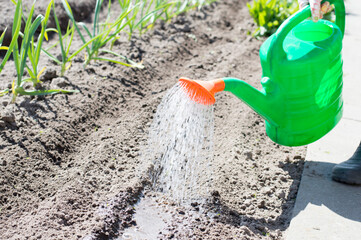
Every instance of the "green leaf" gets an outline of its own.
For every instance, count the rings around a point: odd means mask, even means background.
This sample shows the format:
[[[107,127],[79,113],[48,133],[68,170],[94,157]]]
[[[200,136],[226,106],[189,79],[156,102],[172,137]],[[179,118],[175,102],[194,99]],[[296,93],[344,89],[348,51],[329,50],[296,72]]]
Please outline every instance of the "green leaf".
[[[48,5],[45,15],[44,20],[43,18],[41,25],[42,23],[42,29],[40,35],[39,34],[36,50],[35,60],[37,64],[39,61],[41,49],[42,44],[46,30],[47,24],[49,20],[50,13],[52,5],[54,0],[51,0],[49,4]]]
[[[91,38],[97,35],[97,34],[92,35],[90,32],[90,31],[84,23],[80,22],[77,24],[80,25],[82,28],[83,26],[83,28],[86,32],[90,38]]]
[[[8,89],[4,89],[6,90],[0,91],[0,97],[1,97],[9,93],[11,91]]]
[[[96,3],[94,18],[94,22],[93,25],[94,23],[93,29],[93,33],[92,37],[93,37],[98,34],[98,28],[99,14],[101,6],[103,2],[103,0],[97,0]]]
[[[266,15],[265,17],[266,13],[264,12],[260,12],[259,15],[259,24],[260,26],[264,26],[266,23],[266,18],[265,20]]]
[[[5,36],[6,30],[7,32],[7,26],[1,35],[0,38],[0,48],[2,45],[2,43]]]
[[[49,58],[55,62],[60,65],[61,63],[58,59],[46,50],[44,49],[41,50],[49,57]]]
[[[103,35],[98,35],[87,42],[75,52],[68,58],[68,62],[69,61],[79,53],[85,48],[89,46],[88,45],[102,36]]]
[[[281,23],[291,15],[297,11],[298,5],[296,0],[253,0],[252,5],[248,3],[247,4],[248,9],[251,16],[254,20],[258,27],[255,31],[254,36],[267,36],[275,32]]]
[[[12,40],[6,53],[0,66],[0,72],[2,71],[14,48],[18,41],[18,37],[20,33],[21,24],[22,12],[22,0],[18,0],[16,7],[12,28]],[[14,61],[16,67],[16,62],[17,54],[14,54]]]
[[[75,20],[70,6],[67,0],[62,0],[63,5],[65,10],[67,14],[71,20],[80,37],[84,44],[86,44],[87,42],[81,32]],[[89,56],[90,54],[90,49],[88,48],[88,44],[86,46],[86,50],[88,54]]]
[[[102,52],[111,54],[129,62],[131,67],[134,67],[142,69],[145,67],[142,65],[143,64],[137,63],[131,60],[126,57],[112,51],[108,50],[102,50]],[[116,63],[118,63],[117,61]],[[123,63],[122,65],[124,65]]]
[[[79,90],[69,90],[59,89],[41,90],[34,90],[26,91],[22,88],[24,87],[17,87],[15,90],[16,94],[24,95],[37,96],[50,95],[60,93],[79,93]]]

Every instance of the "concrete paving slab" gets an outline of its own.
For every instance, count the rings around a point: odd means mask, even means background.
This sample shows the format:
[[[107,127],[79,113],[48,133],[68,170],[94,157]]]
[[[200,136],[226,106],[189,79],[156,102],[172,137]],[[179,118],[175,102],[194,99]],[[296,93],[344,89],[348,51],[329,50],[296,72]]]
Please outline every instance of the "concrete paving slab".
[[[355,106],[359,106],[361,109],[361,100],[360,102],[361,96],[361,39],[350,39],[350,37],[345,35],[343,43],[343,68],[344,76],[343,74],[344,79],[343,86],[343,99],[346,104],[351,104]],[[359,20],[361,24],[361,16]],[[361,31],[361,25],[360,28]]]
[[[346,21],[345,34],[343,42],[343,48],[342,53],[344,62],[343,67],[344,75],[343,96],[345,104],[350,104],[361,107],[361,25],[361,2],[358,0],[349,0],[345,2],[347,15],[346,16]]]
[[[357,121],[361,122],[361,104],[360,106],[358,105],[346,104],[345,106],[344,104],[343,114],[343,118],[345,119]],[[356,96],[354,97],[358,99],[357,100],[361,102],[360,97],[361,99],[361,94],[360,92],[360,96],[356,97]],[[360,80],[360,88],[361,86],[361,78]],[[360,42],[361,44],[361,41]]]
[[[316,142],[309,145],[307,149],[307,153],[306,158],[307,161],[315,161],[336,164],[342,161],[346,160],[352,156],[354,152],[361,140],[361,122],[350,120],[343,118],[340,122],[332,131],[322,138]],[[360,208],[361,206],[361,200],[360,202]]]
[[[305,166],[300,185],[293,213],[293,218],[289,228],[286,233],[286,240],[311,239],[315,239],[319,240],[326,239],[344,240],[351,239],[361,239],[361,186],[351,186],[335,182],[331,180],[331,176],[332,168],[338,163],[349,158],[353,153],[360,141],[361,131],[361,122],[352,120],[342,119],[338,126],[322,139],[308,146]]]

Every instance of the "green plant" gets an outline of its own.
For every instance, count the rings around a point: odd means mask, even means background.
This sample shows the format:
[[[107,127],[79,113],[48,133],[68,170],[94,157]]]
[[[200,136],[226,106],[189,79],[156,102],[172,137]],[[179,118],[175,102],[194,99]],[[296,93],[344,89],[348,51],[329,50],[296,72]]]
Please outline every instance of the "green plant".
[[[143,34],[154,26],[155,22],[159,20],[163,20],[167,22],[175,16],[194,8],[199,8],[205,4],[213,2],[216,0],[185,0],[181,1],[159,0],[118,0],[118,1],[123,12],[124,11],[131,6],[135,6],[132,11],[127,18],[131,20],[127,23],[128,30],[127,32],[130,39],[136,30],[140,35]]]
[[[65,9],[67,14],[71,20],[83,43],[83,46],[77,52],[85,48],[87,53],[84,63],[84,67],[92,60],[98,60],[111,62],[130,67],[143,68],[143,65],[132,61],[131,60],[112,51],[108,50],[102,50],[101,48],[105,46],[109,41],[113,40],[120,31],[122,31],[131,19],[130,19],[125,22],[122,21],[128,16],[128,14],[132,11],[133,7],[129,7],[129,9],[120,13],[114,23],[108,23],[108,18],[105,24],[99,24],[99,16],[100,10],[103,0],[97,0],[95,10],[93,28],[91,32],[86,25],[82,23],[77,23],[74,17],[70,6],[66,0],[62,0]],[[104,57],[98,57],[99,53],[100,52],[108,53],[121,58],[127,62],[118,61],[120,60]],[[80,30],[79,25],[84,29],[90,40],[86,41],[84,36]],[[110,11],[110,7],[108,7],[108,11]],[[122,26],[118,27],[119,23]],[[111,4],[109,0],[109,6]]]
[[[6,53],[4,58],[1,63],[0,68],[0,73],[1,73],[7,61],[10,56],[13,47],[11,47],[11,49],[9,47],[3,46],[2,45],[7,29],[8,28],[6,28],[0,37],[0,50],[7,50],[7,53]],[[0,97],[8,93],[9,91],[9,89],[4,89],[6,90],[0,90]],[[12,42],[17,41],[18,36],[15,36],[12,40]],[[9,45],[11,46],[11,44]]]
[[[34,11],[35,1],[34,2],[27,17],[23,33],[20,32],[20,27],[16,27],[21,24],[22,12],[22,0],[18,0],[16,4],[16,9],[13,26],[17,26],[13,29],[12,33],[13,37],[20,35],[22,36],[22,43],[20,47],[17,41],[15,41],[13,51],[12,50],[13,55],[14,63],[17,75],[17,78],[13,81],[12,88],[13,97],[12,102],[14,102],[18,94],[23,95],[46,95],[58,93],[68,93],[77,92],[79,91],[69,90],[56,89],[46,90],[25,90],[24,85],[28,82],[32,82],[35,88],[38,83],[38,78],[27,65],[28,55],[33,59],[28,58],[32,64],[37,64],[40,56],[40,52],[41,44],[39,40],[44,37],[46,25],[47,18],[39,14],[33,21],[33,15]],[[36,31],[40,25],[42,25],[42,29],[41,33],[43,36],[39,36],[37,44],[35,44],[34,39],[34,35]],[[27,69],[30,76],[30,78],[23,78],[25,69]],[[37,69],[37,65],[33,65],[33,69]]]
[[[149,29],[153,27],[154,23],[162,16],[165,11],[175,3],[173,2],[169,2],[165,0],[158,0],[154,1],[154,0],[147,1],[145,0],[123,1],[123,5],[121,0],[119,0],[120,5],[123,11],[127,8],[134,5],[134,6],[129,18],[127,15],[128,23],[127,22],[128,29],[129,40],[136,29],[140,35],[144,33]]]
[[[45,17],[38,16],[37,19],[41,20],[41,32],[38,38],[36,43],[32,34],[29,46],[27,49],[28,53],[28,58],[31,64],[30,66],[26,65],[27,70],[30,76],[30,80],[33,84],[34,87],[38,87],[37,86],[40,82],[39,78],[41,74],[45,69],[44,67],[40,72],[38,68],[39,63],[41,50],[46,30],[46,29],[50,14],[51,6],[52,5],[54,0],[51,0],[46,10]],[[29,17],[32,17],[35,1],[34,2]],[[38,25],[36,25],[37,29]],[[35,22],[37,21],[36,19]]]
[[[7,28],[3,31],[3,32],[0,37],[0,50],[4,49],[8,50],[8,48],[6,47],[1,47],[2,45],[3,39],[4,39]]]
[[[156,21],[161,18],[161,17],[168,8],[172,6],[172,3],[167,1],[161,0],[152,0],[150,1],[143,1],[146,2],[142,4],[141,11],[141,15],[140,13],[141,19],[140,23],[138,26],[138,30],[140,35],[144,33],[150,29],[152,29]],[[153,5],[154,2],[154,7]]]
[[[119,33],[126,32],[130,39],[135,30],[142,34],[152,28],[158,19],[168,21],[175,16],[196,7],[200,7],[206,3],[214,2],[216,0],[188,0],[184,1],[156,0],[118,0],[122,10],[114,22],[110,22],[110,13],[112,1],[108,1],[108,16],[105,23],[99,23],[99,15],[103,0],[96,0],[93,28],[90,30],[85,24],[76,22],[69,4],[66,0],[62,0],[65,10],[70,19],[66,33],[62,34],[57,16],[55,11],[54,0],[51,0],[46,10],[45,16],[39,15],[33,18],[35,1],[32,6],[27,17],[23,13],[23,9],[22,0],[10,0],[16,7],[12,30],[12,40],[9,47],[1,47],[1,44],[4,38],[6,29],[0,36],[0,50],[8,50],[0,65],[0,74],[11,54],[13,54],[15,68],[17,76],[12,85],[13,101],[15,101],[17,95],[45,95],[49,94],[78,92],[79,91],[57,89],[45,90],[41,88],[39,77],[45,68],[39,71],[39,63],[41,52],[42,51],[55,62],[61,66],[61,77],[71,65],[72,59],[85,49],[86,53],[84,64],[85,67],[91,60],[101,60],[115,63],[130,67],[142,68],[144,67],[141,63],[137,63],[111,50],[101,49],[109,42],[113,45],[115,40],[119,37]],[[46,49],[42,48],[44,38],[47,38],[48,31],[55,31],[58,35],[59,41]],[[76,30],[84,44],[70,55],[70,48]],[[50,53],[50,49],[60,44],[61,54],[61,60]],[[53,10],[56,28],[46,28],[52,8]],[[25,84],[30,82],[37,90],[26,90]],[[99,57],[100,53],[110,54],[118,58]],[[22,17],[25,23],[24,33],[20,32]],[[41,24],[41,31],[35,42],[35,33]],[[10,92],[10,88],[0,91],[0,96],[4,95]],[[22,44],[18,45],[19,35],[22,39]],[[80,27],[86,32],[85,37],[81,31]],[[30,77],[24,78],[26,71]],[[84,39],[87,34],[88,40]],[[123,30],[128,27],[128,31]]]
[[[165,21],[169,21],[171,19],[175,16],[187,11],[192,8],[195,7],[198,3],[198,1],[192,1],[186,0],[184,1],[179,1],[173,2],[172,6],[165,11]],[[202,2],[204,2],[203,0]]]
[[[22,5],[14,1],[16,0],[11,0],[16,7],[13,21],[12,30],[12,41],[11,41],[9,46],[8,47],[4,46],[2,46],[3,39],[4,39],[7,28],[5,29],[0,38],[0,50],[7,50],[7,51],[0,65],[0,73],[1,73],[6,63],[9,58],[16,43],[17,43],[20,32],[21,27],[22,9]],[[1,95],[3,92],[4,94],[9,90],[4,90],[6,91],[0,92],[0,97]]]
[[[216,1],[217,0],[187,0],[181,1],[177,0],[179,1],[172,1],[173,5],[164,12],[165,14],[164,20],[167,21],[178,15],[188,11],[192,9],[196,9],[196,8],[200,9],[203,5],[208,4],[209,4]]]
[[[247,3],[249,10],[250,14],[254,20],[258,27],[252,35],[256,37],[264,36],[268,36],[274,33],[283,21],[285,21],[287,18],[298,10],[298,5],[296,0],[253,0],[253,5]]]
[[[0,73],[1,73],[4,67],[12,52],[15,45],[15,43],[17,43],[20,32],[21,24],[22,11],[21,4],[18,4],[14,3],[16,4],[16,8],[13,21],[12,30],[12,40],[9,45],[9,47],[3,46],[1,46],[7,29],[5,29],[0,38],[0,49],[3,50],[7,50],[7,51],[0,65]],[[5,89],[0,91],[0,96],[2,96],[9,93],[10,89]]]
[[[5,28],[5,29],[1,35],[0,38],[0,50],[7,50],[7,55],[6,53],[7,58],[4,58],[1,63],[0,70],[0,74],[2,70],[8,59],[10,55],[11,51],[9,51],[9,47],[5,46],[2,46],[3,41],[7,30],[7,28]],[[17,38],[16,39],[17,41]]]
[[[76,51],[76,52],[69,56],[70,48],[71,45],[73,40],[75,29],[74,25],[71,25],[71,21],[68,22],[68,26],[67,27],[66,32],[63,36],[61,29],[57,15],[56,14],[54,1],[52,4],[53,12],[56,28],[57,29],[50,29],[53,31],[57,33],[58,35],[59,41],[54,44],[54,45],[47,49],[43,49],[43,52],[48,56],[55,62],[61,66],[61,71],[60,76],[63,76],[66,70],[70,68],[71,64],[72,58],[76,56],[80,51]],[[61,55],[61,60],[59,60],[53,55],[49,52],[49,50],[57,45],[58,44],[60,45]]]

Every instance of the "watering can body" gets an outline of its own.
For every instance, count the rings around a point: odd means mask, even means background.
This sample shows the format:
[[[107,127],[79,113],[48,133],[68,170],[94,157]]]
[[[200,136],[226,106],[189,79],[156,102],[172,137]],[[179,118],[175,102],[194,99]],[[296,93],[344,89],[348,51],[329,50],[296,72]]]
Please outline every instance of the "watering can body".
[[[266,40],[260,50],[260,56],[264,79],[266,79],[265,90],[276,99],[274,108],[280,110],[281,114],[274,119],[275,124],[266,120],[266,132],[272,140],[280,144],[290,146],[298,146],[312,143],[326,134],[338,123],[342,116],[342,109],[343,105],[342,94],[342,61],[341,54],[343,34],[343,30],[335,24],[325,20],[321,20],[316,23],[310,20],[305,20],[293,27],[291,21],[284,26],[293,28],[284,36],[275,34]],[[272,87],[268,92],[267,84]],[[301,13],[298,18],[303,18]],[[336,16],[340,18],[341,13]]]
[[[311,143],[319,139],[331,130],[338,123],[342,116],[343,101],[342,96],[342,63],[341,52],[345,21],[345,8],[342,0],[329,1],[335,5],[336,17],[335,23],[325,20],[320,20],[316,23],[307,19],[310,15],[309,7],[297,12],[283,23],[278,30],[263,43],[260,50],[260,57],[263,73],[263,77],[261,82],[263,87],[261,91],[253,89],[235,79],[225,78],[225,90],[233,93],[241,99],[265,119],[267,135],[275,142],[287,146],[299,146]]]

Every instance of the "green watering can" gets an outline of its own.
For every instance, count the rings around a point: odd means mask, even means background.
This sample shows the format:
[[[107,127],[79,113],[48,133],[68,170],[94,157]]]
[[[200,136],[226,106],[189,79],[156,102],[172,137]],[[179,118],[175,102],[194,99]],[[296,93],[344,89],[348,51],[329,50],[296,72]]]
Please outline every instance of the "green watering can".
[[[284,22],[275,33],[264,42],[260,50],[260,56],[263,73],[261,83],[263,87],[260,91],[241,80],[233,78],[224,78],[211,81],[200,81],[183,78],[179,80],[181,86],[186,92],[190,98],[199,103],[209,105],[215,102],[214,93],[221,91],[230,91],[242,100],[265,119],[267,135],[276,143],[288,146],[299,146],[311,143],[319,139],[330,131],[338,123],[342,116],[343,101],[342,96],[342,61],[341,54],[343,37],[345,25],[345,8],[343,0],[328,0],[335,6],[336,20],[335,24],[329,21],[322,19],[315,23],[311,20],[305,20],[312,15],[309,6],[297,12]]]

